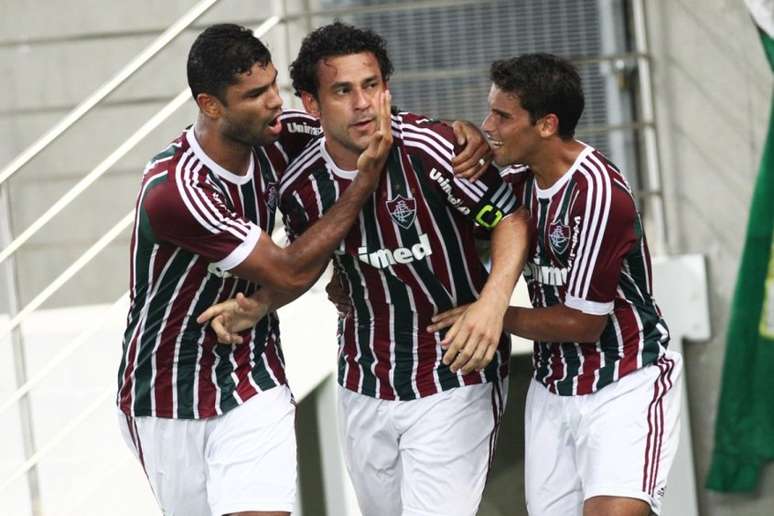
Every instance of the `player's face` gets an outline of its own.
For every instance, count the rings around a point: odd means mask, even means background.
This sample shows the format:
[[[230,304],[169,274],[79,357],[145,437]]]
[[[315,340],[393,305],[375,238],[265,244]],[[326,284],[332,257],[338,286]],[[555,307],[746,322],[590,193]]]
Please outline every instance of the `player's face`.
[[[539,132],[536,126],[531,121],[529,113],[523,109],[518,96],[504,91],[492,84],[488,98],[489,112],[483,123],[482,128],[488,139],[493,152],[494,162],[500,167],[516,164],[529,164],[539,142]]]
[[[324,131],[327,145],[333,153],[342,152],[357,156],[368,146],[369,138],[377,130],[376,109],[375,103],[378,94],[386,89],[377,59],[371,52],[366,52],[324,59],[318,65],[318,99],[306,94],[305,105],[308,110],[319,117]]]
[[[221,129],[224,136],[232,140],[248,145],[263,145],[274,142],[278,138],[282,128],[278,118],[281,112],[282,103],[277,84],[277,72],[272,63],[262,66],[256,63],[251,69],[244,73],[238,75],[238,81],[226,89],[225,98],[221,119]]]

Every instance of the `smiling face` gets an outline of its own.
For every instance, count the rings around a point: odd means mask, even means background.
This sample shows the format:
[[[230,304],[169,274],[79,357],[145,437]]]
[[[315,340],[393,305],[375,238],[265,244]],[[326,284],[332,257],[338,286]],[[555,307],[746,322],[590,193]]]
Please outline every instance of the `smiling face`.
[[[302,92],[302,100],[307,111],[319,117],[325,136],[327,148],[338,165],[352,170],[360,153],[367,148],[369,140],[377,128],[375,103],[378,94],[386,89],[377,59],[371,52],[358,53],[322,59],[317,65],[318,93],[316,98],[310,93]]]
[[[281,112],[283,101],[279,94],[276,78],[278,73],[271,62],[263,66],[257,62],[249,71],[237,75],[237,82],[227,87],[223,96],[225,101],[220,104],[220,113],[219,124],[222,135],[227,139],[250,146],[268,144],[277,140],[282,128],[278,118]]]
[[[540,132],[537,124],[533,123],[528,112],[523,108],[517,95],[502,90],[493,84],[488,97],[489,112],[483,123],[482,128],[488,138],[493,151],[495,164],[502,167],[514,164],[524,164],[529,165],[538,150],[541,141]]]

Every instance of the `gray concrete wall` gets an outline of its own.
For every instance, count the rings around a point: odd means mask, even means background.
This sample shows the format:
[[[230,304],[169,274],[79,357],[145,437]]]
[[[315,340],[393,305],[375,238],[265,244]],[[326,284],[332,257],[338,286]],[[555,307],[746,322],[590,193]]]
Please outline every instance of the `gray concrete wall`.
[[[66,2],[0,1],[0,74],[3,78],[4,103],[0,107],[0,164],[5,165],[105,81],[109,79],[196,2],[192,0],[145,1],[139,11],[137,2],[99,2],[95,0],[77,0]],[[182,35],[73,128],[10,179],[11,225],[16,236],[182,89],[186,87],[185,60],[190,44],[203,25],[224,21],[254,24],[280,9],[281,3],[273,0],[222,0]],[[145,139],[49,225],[20,249],[16,256],[21,304],[27,303],[102,235],[132,209],[144,164],[195,119],[195,109],[191,101]],[[114,301],[127,287],[129,230],[125,232],[44,306],[51,307]],[[284,44],[287,37],[278,27],[265,39],[286,71]],[[4,287],[0,296],[0,313],[6,310]]]
[[[746,516],[774,514],[774,467],[767,468],[757,494],[746,496],[721,495],[703,489],[713,445],[714,426],[724,355],[727,320],[745,233],[749,204],[759,164],[772,94],[772,76],[756,31],[742,0],[658,0],[647,2],[649,31],[653,54],[657,119],[665,186],[671,247],[675,253],[705,253],[708,259],[713,337],[709,342],[686,343],[686,368],[701,514],[708,516]]]

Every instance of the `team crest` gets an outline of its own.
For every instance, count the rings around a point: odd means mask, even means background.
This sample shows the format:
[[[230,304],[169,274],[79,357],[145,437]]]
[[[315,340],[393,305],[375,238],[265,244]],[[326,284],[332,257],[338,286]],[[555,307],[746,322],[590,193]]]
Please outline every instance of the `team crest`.
[[[555,255],[561,255],[566,252],[570,239],[570,229],[568,226],[558,223],[551,223],[549,226],[549,239],[551,247]]]
[[[401,195],[398,195],[385,203],[392,217],[402,228],[407,229],[414,223],[416,211],[415,199],[411,198],[405,198]]]
[[[268,208],[272,211],[276,210],[278,203],[278,191],[276,183],[271,182],[266,185],[266,201]]]

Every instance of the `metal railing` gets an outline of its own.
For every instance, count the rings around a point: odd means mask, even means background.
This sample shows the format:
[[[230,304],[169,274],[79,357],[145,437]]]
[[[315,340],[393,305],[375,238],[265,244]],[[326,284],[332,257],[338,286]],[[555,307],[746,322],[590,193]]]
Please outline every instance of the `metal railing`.
[[[116,75],[97,90],[38,140],[0,171],[0,186],[33,158],[71,127],[102,100],[130,77],[185,29],[215,4],[219,0],[203,0],[178,20]],[[186,87],[138,129],[56,202],[42,215],[0,252],[0,266],[23,244],[100,177],[109,171],[112,166],[190,99],[190,91]],[[60,289],[98,254],[130,226],[134,218],[135,210],[131,210],[53,281],[12,317],[8,324],[0,329],[0,341],[18,329],[24,320]],[[93,414],[111,397],[114,390],[111,385],[85,409],[75,416],[39,449],[35,451],[7,477],[0,481],[0,492],[4,491],[17,480],[29,472]],[[24,376],[14,392],[0,406],[0,415],[27,397],[29,392],[93,336],[101,328],[101,323],[85,330],[65,347],[29,380]],[[279,23],[280,19],[274,15],[253,29],[257,37],[263,36]],[[122,305],[129,292],[125,292],[113,305],[113,310]],[[39,506],[33,499],[33,510],[37,515]]]

